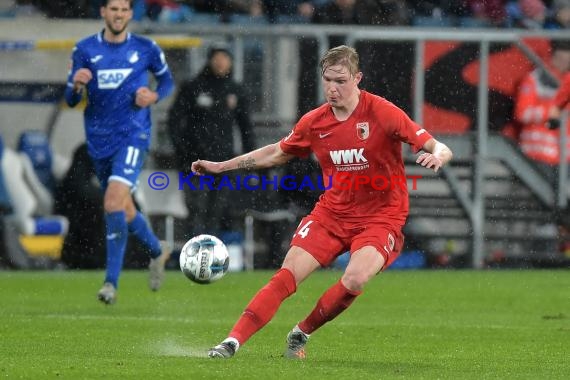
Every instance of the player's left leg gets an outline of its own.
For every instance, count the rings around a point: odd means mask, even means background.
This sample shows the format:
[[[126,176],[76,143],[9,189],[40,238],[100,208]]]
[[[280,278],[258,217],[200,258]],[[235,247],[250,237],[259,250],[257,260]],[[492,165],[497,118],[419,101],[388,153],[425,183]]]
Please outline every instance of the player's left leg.
[[[286,256],[282,266],[262,289],[253,297],[225,340],[208,351],[208,356],[212,358],[231,358],[239,348],[253,335],[269,322],[273,317],[284,300],[295,292],[298,284],[320,266],[319,262],[305,250],[296,246],[292,246]]]
[[[306,355],[304,348],[311,334],[323,325],[337,316],[349,307],[359,294],[360,295],[365,284],[383,268],[386,259],[381,255],[375,247],[369,246],[364,246],[352,254],[348,265],[343,275],[340,280],[323,294],[310,314],[294,328],[287,336],[287,348],[284,355],[289,358],[304,359]]]
[[[126,213],[128,224],[128,231],[136,237],[147,249],[151,257],[149,265],[149,286],[151,290],[156,291],[159,289],[164,279],[164,271],[165,265],[170,256],[172,249],[166,241],[159,241],[146,219],[141,212],[136,209],[131,197],[127,200]]]

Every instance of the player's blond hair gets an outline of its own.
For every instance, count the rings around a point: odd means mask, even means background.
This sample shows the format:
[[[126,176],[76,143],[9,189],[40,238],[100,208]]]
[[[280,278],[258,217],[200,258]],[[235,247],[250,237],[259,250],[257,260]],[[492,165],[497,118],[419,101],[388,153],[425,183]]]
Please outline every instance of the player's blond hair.
[[[355,49],[351,47],[345,45],[342,45],[329,49],[320,60],[321,76],[328,67],[336,65],[342,65],[348,68],[351,75],[354,76],[360,71],[359,66],[359,56]]]

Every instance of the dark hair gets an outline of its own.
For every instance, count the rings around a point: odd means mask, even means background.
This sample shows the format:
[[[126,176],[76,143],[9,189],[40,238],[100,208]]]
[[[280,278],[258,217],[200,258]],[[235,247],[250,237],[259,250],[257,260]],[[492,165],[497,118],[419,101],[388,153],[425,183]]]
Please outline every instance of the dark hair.
[[[552,40],[551,43],[551,48],[552,52],[559,50],[561,50],[570,51],[570,40]]]
[[[231,60],[233,60],[233,56],[231,51],[228,46],[222,45],[214,45],[210,47],[208,51],[207,56],[208,61],[211,60],[214,55],[219,52],[223,52],[229,56]]]
[[[100,0],[100,3],[102,7],[107,7],[109,0]],[[133,8],[133,4],[134,0],[128,0],[129,6],[131,10]]]

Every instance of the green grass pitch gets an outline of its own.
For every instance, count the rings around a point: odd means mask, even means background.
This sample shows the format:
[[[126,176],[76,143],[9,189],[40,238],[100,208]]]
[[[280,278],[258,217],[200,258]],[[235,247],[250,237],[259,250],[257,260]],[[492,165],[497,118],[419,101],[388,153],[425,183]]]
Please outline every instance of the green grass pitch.
[[[307,360],[300,362],[281,358],[287,331],[310,311],[323,291],[336,281],[342,273],[335,271],[319,271],[300,286],[297,293],[284,303],[274,319],[248,342],[232,360],[213,360],[206,357],[206,349],[222,340],[251,297],[271,276],[273,272],[230,273],[217,284],[194,285],[178,271],[169,271],[163,289],[155,294],[147,290],[147,272],[132,271],[123,273],[117,305],[108,307],[99,303],[95,296],[102,279],[102,272],[0,272],[0,378],[49,379],[392,379],[570,379],[570,274],[567,270],[545,271],[388,271],[373,280],[349,310],[313,334],[307,348]]]

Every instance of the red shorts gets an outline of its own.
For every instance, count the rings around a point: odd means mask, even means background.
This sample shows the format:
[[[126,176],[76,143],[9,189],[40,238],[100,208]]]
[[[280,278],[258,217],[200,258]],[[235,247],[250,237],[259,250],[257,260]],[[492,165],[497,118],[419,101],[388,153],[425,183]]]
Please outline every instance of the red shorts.
[[[322,212],[314,212],[302,219],[291,241],[291,246],[297,246],[307,251],[324,267],[328,266],[341,254],[347,251],[351,254],[365,246],[373,246],[385,258],[384,270],[393,263],[400,253],[403,246],[404,236],[400,228],[386,222],[354,223],[336,220]]]

